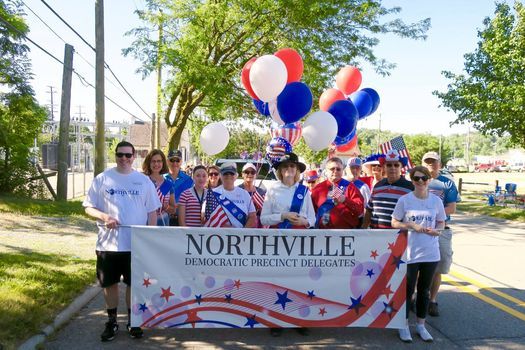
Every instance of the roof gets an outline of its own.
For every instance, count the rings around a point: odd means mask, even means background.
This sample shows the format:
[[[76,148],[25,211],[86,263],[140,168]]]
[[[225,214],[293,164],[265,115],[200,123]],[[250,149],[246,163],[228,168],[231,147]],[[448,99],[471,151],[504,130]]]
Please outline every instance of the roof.
[[[145,148],[149,149],[151,140],[151,123],[146,123],[142,124],[134,124],[130,125],[129,141],[133,144],[135,148]],[[168,143],[168,130],[166,124],[162,122],[161,127],[161,135],[160,139],[161,143],[161,148],[165,148]]]

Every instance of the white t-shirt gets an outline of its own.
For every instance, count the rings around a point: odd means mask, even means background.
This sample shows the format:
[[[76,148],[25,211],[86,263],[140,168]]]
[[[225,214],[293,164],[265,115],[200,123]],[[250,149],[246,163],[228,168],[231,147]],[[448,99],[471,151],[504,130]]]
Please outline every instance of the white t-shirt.
[[[238,187],[234,187],[232,191],[225,190],[223,186],[221,186],[214,188],[213,191],[222,195],[228,199],[233,203],[247,215],[250,213],[256,212],[256,210],[251,197],[249,193],[245,190]],[[227,215],[233,227],[240,228],[244,227],[232,213],[225,209],[224,211]],[[206,204],[202,207],[206,209]]]
[[[121,225],[147,225],[148,213],[155,211],[161,207],[153,182],[146,176],[134,170],[128,174],[122,174],[116,171],[116,167],[105,171],[97,176],[94,180],[83,203],[83,207],[93,207],[117,219]],[[118,227],[114,229],[108,229],[103,222],[98,220],[97,223],[99,230],[96,248],[99,251],[115,251],[122,252],[131,251],[131,229],[128,227]]]
[[[436,221],[445,221],[446,217],[442,201],[438,196],[430,193],[426,199],[419,199],[411,192],[399,198],[394,210],[392,217],[399,221],[406,222],[414,222],[426,228],[436,228]],[[439,244],[438,236],[432,236],[425,233],[416,232],[408,230],[407,263],[432,262],[440,261]]]

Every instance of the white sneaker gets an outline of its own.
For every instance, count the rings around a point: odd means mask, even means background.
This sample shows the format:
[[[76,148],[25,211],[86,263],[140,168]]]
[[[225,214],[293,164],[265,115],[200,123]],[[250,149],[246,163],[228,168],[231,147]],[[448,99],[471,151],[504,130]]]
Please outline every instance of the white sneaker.
[[[409,327],[407,325],[406,328],[399,329],[399,337],[403,342],[410,343],[412,342],[412,338]]]
[[[429,332],[426,329],[424,324],[417,324],[416,327],[416,331],[423,341],[428,342],[433,342],[433,338]]]

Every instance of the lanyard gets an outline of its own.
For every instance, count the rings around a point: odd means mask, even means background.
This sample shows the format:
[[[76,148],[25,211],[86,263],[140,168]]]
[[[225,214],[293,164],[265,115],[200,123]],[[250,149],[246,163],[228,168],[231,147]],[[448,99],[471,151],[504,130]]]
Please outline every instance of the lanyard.
[[[201,208],[202,208],[203,203],[205,195],[206,190],[204,189],[202,194],[203,195],[199,197],[199,195],[198,195],[196,190],[194,186],[193,189],[193,190],[198,201]]]

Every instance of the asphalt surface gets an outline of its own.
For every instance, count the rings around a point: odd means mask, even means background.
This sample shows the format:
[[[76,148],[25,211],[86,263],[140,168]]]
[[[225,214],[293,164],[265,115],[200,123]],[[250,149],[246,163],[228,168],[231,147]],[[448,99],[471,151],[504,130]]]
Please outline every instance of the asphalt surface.
[[[434,338],[434,343],[425,343],[416,335],[413,314],[410,321],[414,343],[405,345],[397,338],[397,330],[354,328],[325,328],[311,329],[310,335],[304,336],[291,329],[286,329],[281,337],[272,337],[267,329],[192,329],[146,330],[143,339],[131,339],[125,331],[126,317],[122,296],[119,312],[120,331],[115,340],[104,344],[98,340],[106,319],[103,297],[101,292],[86,305],[64,326],[49,337],[41,347],[45,349],[151,349],[155,348],[200,349],[267,349],[271,348],[292,349],[384,349],[525,349],[525,275],[523,268],[525,261],[525,224],[480,216],[458,215],[454,216],[454,263],[442,286],[439,298],[441,317],[427,317],[427,328]]]

